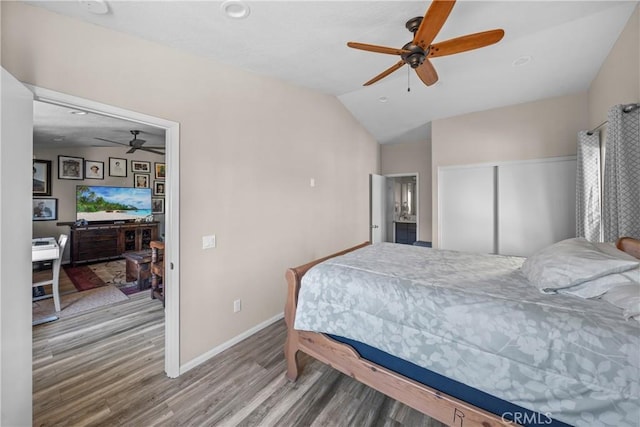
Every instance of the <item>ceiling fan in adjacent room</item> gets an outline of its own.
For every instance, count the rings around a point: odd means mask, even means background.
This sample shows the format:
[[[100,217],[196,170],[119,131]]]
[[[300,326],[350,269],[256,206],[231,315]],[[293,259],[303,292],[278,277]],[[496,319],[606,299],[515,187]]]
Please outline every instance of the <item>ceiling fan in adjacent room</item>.
[[[137,150],[145,151],[160,155],[165,155],[165,151],[157,151],[159,150],[163,150],[166,148],[163,146],[142,146],[146,141],[142,139],[138,139],[137,137],[141,132],[138,130],[129,130],[133,137],[132,141],[131,139],[128,144],[107,139],[98,137],[93,137],[95,139],[112,143],[127,146],[131,148],[126,153],[133,153]]]
[[[432,43],[447,19],[455,3],[455,0],[433,0],[424,17],[419,16],[411,19],[406,23],[406,28],[414,34],[413,40],[406,44],[401,49],[354,42],[346,43],[349,47],[362,50],[400,56],[402,60],[365,83],[364,87],[370,85],[389,75],[406,64],[415,69],[418,76],[427,86],[433,85],[438,79],[437,73],[429,58],[451,55],[487,46],[496,43],[504,37],[504,30],[496,29],[462,36],[433,44]]]

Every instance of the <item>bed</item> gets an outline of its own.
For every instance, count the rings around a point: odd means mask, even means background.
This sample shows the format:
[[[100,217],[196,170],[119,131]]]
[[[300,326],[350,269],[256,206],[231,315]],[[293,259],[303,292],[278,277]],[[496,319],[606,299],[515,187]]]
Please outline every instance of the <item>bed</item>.
[[[287,377],[295,381],[302,372],[297,353],[304,352],[367,385],[450,426],[547,425],[594,425],[637,426],[640,418],[640,322],[623,316],[640,304],[638,260],[640,256],[640,240],[627,238],[618,240],[618,247],[595,248],[596,257],[583,248],[593,249],[589,242],[580,241],[579,256],[587,256],[587,280],[577,280],[566,273],[572,263],[562,242],[530,258],[472,254],[403,245],[365,243],[287,271],[288,295],[285,309]],[[608,263],[606,272],[595,273],[601,253],[617,259]],[[603,302],[604,295],[624,288],[632,294]],[[632,300],[634,307],[616,306],[610,302],[628,304]],[[603,296],[594,298],[589,292]],[[570,239],[573,246],[579,239]]]

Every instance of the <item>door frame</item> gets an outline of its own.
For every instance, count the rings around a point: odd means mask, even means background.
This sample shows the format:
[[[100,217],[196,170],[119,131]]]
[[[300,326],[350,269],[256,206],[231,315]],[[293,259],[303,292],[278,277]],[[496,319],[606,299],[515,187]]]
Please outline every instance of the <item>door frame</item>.
[[[165,200],[165,240],[169,243],[165,250],[166,270],[164,280],[172,285],[166,287],[165,304],[165,341],[164,368],[168,377],[175,378],[180,375],[180,356],[179,291],[180,286],[179,277],[179,257],[180,247],[179,224],[179,123],[109,105],[31,85],[25,84],[34,94],[34,100],[63,106],[157,127],[165,130],[166,193]]]
[[[408,172],[406,173],[399,173],[389,174],[383,175],[387,178],[394,178],[411,177],[415,176],[416,180],[416,187],[415,191],[416,203],[416,241],[420,241],[420,182],[419,173],[415,172]],[[393,235],[395,241],[395,221],[392,219]]]

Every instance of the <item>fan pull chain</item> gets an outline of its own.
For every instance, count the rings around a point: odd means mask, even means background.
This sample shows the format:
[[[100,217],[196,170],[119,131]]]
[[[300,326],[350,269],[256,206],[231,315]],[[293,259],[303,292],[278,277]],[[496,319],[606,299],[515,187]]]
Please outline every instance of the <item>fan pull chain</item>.
[[[409,67],[407,67],[407,87],[407,92],[410,92],[410,74],[411,68]]]

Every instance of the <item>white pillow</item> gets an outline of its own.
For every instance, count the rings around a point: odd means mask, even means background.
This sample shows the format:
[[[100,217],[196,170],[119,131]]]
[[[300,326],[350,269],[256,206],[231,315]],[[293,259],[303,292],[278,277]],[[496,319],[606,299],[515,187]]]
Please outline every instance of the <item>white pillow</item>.
[[[634,283],[636,284],[616,287],[605,293],[601,298],[619,308],[623,308],[623,314],[626,319],[634,318],[640,321],[640,283]]]
[[[554,293],[559,289],[566,288],[615,273],[619,273],[636,268],[640,265],[639,260],[622,259],[603,252],[584,238],[570,238],[544,248],[525,260],[522,266],[522,271],[526,278],[543,292],[548,293]]]
[[[568,288],[559,289],[558,293],[570,294],[582,298],[595,298],[601,296],[611,289],[621,286],[637,284],[640,280],[640,268],[635,268],[637,269],[627,271],[623,273],[615,273],[592,280],[587,281]]]

